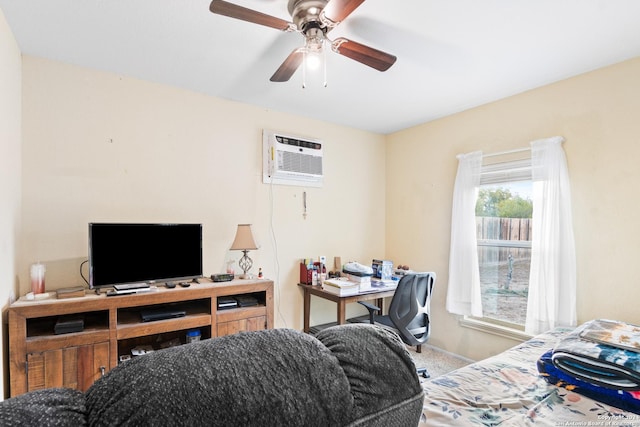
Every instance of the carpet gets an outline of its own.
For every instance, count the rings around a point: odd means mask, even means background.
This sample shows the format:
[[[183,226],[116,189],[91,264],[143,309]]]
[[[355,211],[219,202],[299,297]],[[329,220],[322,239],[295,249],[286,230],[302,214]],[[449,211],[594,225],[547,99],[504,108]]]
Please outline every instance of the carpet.
[[[417,354],[415,346],[407,348],[417,368],[426,367],[430,375],[429,380],[474,362],[474,361],[433,346],[424,344],[422,347],[422,352]]]

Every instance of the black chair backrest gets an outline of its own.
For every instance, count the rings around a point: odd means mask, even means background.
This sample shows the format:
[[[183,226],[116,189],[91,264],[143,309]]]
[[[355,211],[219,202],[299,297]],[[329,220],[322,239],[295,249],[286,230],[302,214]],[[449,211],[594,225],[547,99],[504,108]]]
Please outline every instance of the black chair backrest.
[[[434,272],[408,274],[402,277],[399,282],[396,290],[389,307],[389,317],[405,343],[412,345],[419,345],[424,343],[428,340],[430,333],[430,305],[432,292],[436,277]]]

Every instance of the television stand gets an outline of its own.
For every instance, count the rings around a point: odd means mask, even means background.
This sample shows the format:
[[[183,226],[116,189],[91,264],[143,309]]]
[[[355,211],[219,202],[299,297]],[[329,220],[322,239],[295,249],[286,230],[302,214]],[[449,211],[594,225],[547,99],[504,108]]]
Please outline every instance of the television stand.
[[[87,292],[84,297],[61,299],[28,300],[21,298],[8,308],[10,393],[12,397],[33,390],[55,387],[68,387],[85,391],[101,376],[118,365],[119,361],[130,358],[134,349],[152,347],[156,352],[168,346],[186,343],[186,332],[197,328],[204,339],[248,331],[274,328],[273,285],[272,280],[235,280],[215,283],[207,278],[200,278],[200,283],[187,287],[166,288],[162,286],[138,293],[108,298],[105,293]],[[55,324],[62,317],[82,317],[84,322],[82,330],[55,334]],[[258,305],[218,309],[218,297],[255,297]],[[185,314],[179,316],[150,321],[145,321],[141,314],[144,310]]]

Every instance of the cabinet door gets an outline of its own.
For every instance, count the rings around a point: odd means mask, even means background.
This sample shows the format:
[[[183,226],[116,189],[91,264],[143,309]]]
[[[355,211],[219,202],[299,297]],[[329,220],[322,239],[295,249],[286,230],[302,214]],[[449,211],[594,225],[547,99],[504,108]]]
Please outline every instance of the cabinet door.
[[[85,391],[102,375],[109,370],[109,342],[49,350],[44,352],[27,354],[27,383],[28,391],[56,387],[67,387]]]
[[[266,316],[260,316],[256,317],[253,317],[218,323],[217,328],[217,336],[223,336],[245,331],[257,331],[266,329]]]

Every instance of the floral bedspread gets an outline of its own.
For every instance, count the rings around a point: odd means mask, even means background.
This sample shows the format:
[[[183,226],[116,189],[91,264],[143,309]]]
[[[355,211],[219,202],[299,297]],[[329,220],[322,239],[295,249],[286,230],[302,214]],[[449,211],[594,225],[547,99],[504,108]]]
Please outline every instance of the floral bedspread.
[[[536,363],[543,353],[552,348],[570,330],[558,329],[537,336],[500,354],[427,381],[423,382],[425,397],[420,426],[591,426],[605,426],[640,427],[640,415],[630,413],[588,398],[566,389],[549,384],[539,374]]]

